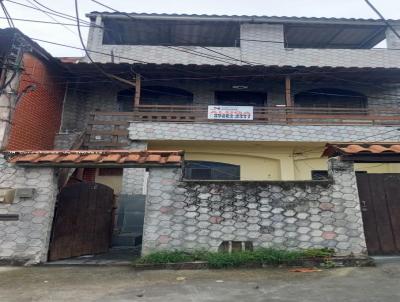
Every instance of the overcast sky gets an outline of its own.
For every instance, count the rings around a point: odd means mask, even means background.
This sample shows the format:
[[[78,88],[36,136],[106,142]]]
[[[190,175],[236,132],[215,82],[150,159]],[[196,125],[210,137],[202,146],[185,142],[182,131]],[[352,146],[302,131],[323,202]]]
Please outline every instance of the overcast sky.
[[[123,0],[98,0],[118,10],[126,12],[166,13],[224,14],[282,16],[333,17],[358,18],[377,18],[374,13],[363,0],[240,0],[147,0],[143,1]],[[24,33],[32,38],[36,38],[80,47],[79,39],[76,33],[76,27],[69,25],[70,32],[65,27],[58,25],[50,25],[19,21],[15,21],[15,25]],[[12,18],[19,18],[52,21],[46,14],[3,0]],[[383,13],[386,18],[395,19],[400,19],[400,0],[370,0]],[[36,0],[55,10],[75,16],[74,0]],[[43,43],[39,43],[46,49],[55,56],[79,56],[84,54],[80,51]],[[90,0],[79,0],[79,10],[81,19],[86,19],[85,14],[92,11],[108,11]],[[31,0],[12,0],[17,2],[32,6],[36,4]],[[0,27],[3,28],[8,26],[4,19],[0,19]],[[58,21],[69,23],[73,22],[54,16]],[[84,32],[86,41],[87,32],[85,28]],[[1,17],[5,16],[1,13]]]

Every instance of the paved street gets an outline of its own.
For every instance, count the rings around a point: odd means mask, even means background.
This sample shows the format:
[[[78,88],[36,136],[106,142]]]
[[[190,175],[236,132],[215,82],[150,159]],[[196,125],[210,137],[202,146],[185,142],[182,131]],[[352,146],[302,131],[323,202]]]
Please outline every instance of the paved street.
[[[375,268],[343,268],[311,273],[298,273],[290,272],[286,269],[229,270],[213,271],[152,271],[138,272],[128,267],[31,267],[27,268],[15,267],[0,267],[0,302],[15,301],[167,301],[322,301],[326,302],[333,301],[375,301],[379,302],[390,301],[396,302],[400,301],[400,262],[380,264]]]

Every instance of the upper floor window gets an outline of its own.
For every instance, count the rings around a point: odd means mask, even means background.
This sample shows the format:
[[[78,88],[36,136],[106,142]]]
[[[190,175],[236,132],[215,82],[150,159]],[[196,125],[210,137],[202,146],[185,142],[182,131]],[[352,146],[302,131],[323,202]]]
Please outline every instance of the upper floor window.
[[[185,179],[198,180],[240,180],[240,166],[238,165],[229,164],[217,162],[201,161],[186,161],[185,164],[184,175]]]
[[[103,44],[124,45],[185,46],[240,47],[240,23],[229,21],[223,22],[201,21],[169,20],[142,20],[104,19],[104,25],[105,29],[103,39]]]

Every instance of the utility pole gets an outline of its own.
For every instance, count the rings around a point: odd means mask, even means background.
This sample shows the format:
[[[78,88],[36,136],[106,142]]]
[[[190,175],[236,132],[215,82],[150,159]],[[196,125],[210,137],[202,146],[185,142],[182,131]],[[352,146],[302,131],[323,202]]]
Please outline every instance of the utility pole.
[[[18,98],[18,93],[21,71],[22,58],[24,50],[24,39],[19,33],[15,33],[9,37],[4,37],[11,39],[10,48],[5,53],[2,61],[0,83],[0,150],[4,150],[7,145],[9,136],[11,129],[13,116]]]

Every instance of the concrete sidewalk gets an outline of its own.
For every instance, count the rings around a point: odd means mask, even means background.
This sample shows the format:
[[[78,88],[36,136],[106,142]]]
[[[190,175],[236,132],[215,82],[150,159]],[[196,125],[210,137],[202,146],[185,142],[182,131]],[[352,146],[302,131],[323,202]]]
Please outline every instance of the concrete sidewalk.
[[[335,302],[340,301],[363,302],[374,301],[379,302],[400,301],[400,261],[382,263],[374,268],[343,268],[311,273],[294,273],[284,269],[229,270],[199,271],[148,271],[138,272],[128,267],[0,267],[0,302],[15,301],[129,301],[263,301],[280,301]]]

